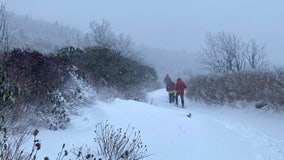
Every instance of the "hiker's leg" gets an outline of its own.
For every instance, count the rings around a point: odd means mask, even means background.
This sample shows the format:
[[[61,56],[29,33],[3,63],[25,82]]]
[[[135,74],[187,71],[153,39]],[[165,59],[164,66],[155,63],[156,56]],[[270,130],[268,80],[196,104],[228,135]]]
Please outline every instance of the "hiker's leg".
[[[176,105],[178,105],[178,101],[179,93],[176,93],[176,98],[175,96],[176,101]]]
[[[171,99],[172,101],[170,102],[174,103],[175,101],[175,93],[172,93],[171,95]]]
[[[181,93],[180,95],[181,97],[181,101],[183,107],[184,105],[184,93]]]

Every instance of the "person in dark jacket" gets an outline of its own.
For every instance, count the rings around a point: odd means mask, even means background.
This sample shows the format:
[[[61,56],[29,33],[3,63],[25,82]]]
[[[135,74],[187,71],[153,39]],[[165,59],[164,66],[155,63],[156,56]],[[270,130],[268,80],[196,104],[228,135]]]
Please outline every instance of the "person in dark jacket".
[[[175,91],[176,93],[175,88],[175,84],[171,79],[168,74],[167,74],[165,78],[164,77],[164,82],[166,85],[166,89],[169,95],[169,103],[174,103],[175,101]]]
[[[176,98],[175,96],[176,100],[176,104],[178,107],[178,98],[180,95],[182,107],[184,107],[184,90],[187,86],[185,84],[182,80],[181,78],[178,78],[175,85],[176,93]]]

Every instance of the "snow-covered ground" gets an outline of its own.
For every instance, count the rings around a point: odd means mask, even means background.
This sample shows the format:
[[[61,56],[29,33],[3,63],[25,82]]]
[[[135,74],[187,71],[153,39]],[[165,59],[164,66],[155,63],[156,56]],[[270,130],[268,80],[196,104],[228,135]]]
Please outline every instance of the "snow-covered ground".
[[[284,160],[284,118],[283,114],[274,113],[264,109],[260,110],[252,107],[241,108],[237,109],[232,107],[210,106],[204,104],[191,101],[188,99],[185,100],[185,109],[173,105],[168,103],[168,96],[164,88],[149,93],[148,103],[117,99],[113,102],[107,103],[98,101],[90,107],[82,108],[79,112],[79,116],[73,116],[71,120],[71,125],[67,130],[51,131],[44,129],[40,129],[39,138],[42,143],[42,148],[39,153],[39,159],[43,159],[45,155],[51,159],[55,159],[57,154],[60,150],[63,143],[66,143],[66,149],[88,145],[91,149],[96,150],[94,143],[94,133],[95,125],[100,122],[108,122],[118,128],[126,129],[129,125],[137,130],[141,130],[142,141],[147,147],[151,156],[145,159],[154,160],[171,160],[176,159],[209,160]],[[193,117],[189,118],[186,115],[191,112]]]

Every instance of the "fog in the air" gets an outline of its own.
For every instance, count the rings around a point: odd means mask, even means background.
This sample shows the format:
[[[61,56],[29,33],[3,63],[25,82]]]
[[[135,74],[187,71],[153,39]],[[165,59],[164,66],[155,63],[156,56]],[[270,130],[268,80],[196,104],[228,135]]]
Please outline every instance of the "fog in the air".
[[[175,73],[185,71],[196,72],[198,66],[191,64],[196,62],[197,55],[203,45],[206,33],[211,33],[224,32],[237,35],[246,41],[252,39],[265,46],[265,52],[268,59],[272,64],[283,64],[283,60],[284,24],[284,12],[283,8],[284,4],[283,0],[260,1],[258,0],[176,0],[145,0],[141,1],[125,0],[107,0],[103,1],[95,0],[84,0],[82,1],[74,0],[2,0],[6,5],[7,9],[19,15],[28,15],[35,19],[45,20],[53,23],[55,22],[82,30],[84,32],[89,32],[89,22],[94,21],[100,22],[103,19],[108,20],[116,33],[122,33],[131,37],[131,38],[142,52],[148,50],[146,54],[150,61],[153,61],[154,65],[158,65],[164,69],[160,74],[165,74],[166,72]],[[156,53],[163,54],[164,51],[165,56],[161,56],[153,55],[154,59],[150,56]],[[150,51],[149,48],[155,49]]]

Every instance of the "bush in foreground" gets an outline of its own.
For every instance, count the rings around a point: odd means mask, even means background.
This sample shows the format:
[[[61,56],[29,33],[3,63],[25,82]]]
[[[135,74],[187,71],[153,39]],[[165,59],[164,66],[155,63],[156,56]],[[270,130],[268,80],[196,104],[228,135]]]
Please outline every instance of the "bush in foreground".
[[[95,135],[96,133],[95,141],[98,145],[98,155],[103,157],[106,159],[120,159],[139,160],[144,158],[148,156],[147,153],[147,146],[143,145],[140,134],[140,131],[136,132],[135,133],[134,128],[129,129],[129,125],[126,131],[123,131],[122,128],[115,130],[113,126],[108,123],[104,124],[99,122],[96,126]]]
[[[97,123],[95,131],[95,142],[98,147],[96,151],[89,148],[80,147],[78,148],[73,148],[70,152],[65,148],[65,144],[62,145],[61,151],[55,156],[56,160],[60,160],[73,158],[79,160],[121,160],[140,160],[145,158],[149,156],[147,153],[147,146],[142,144],[141,136],[140,135],[140,131],[136,132],[134,131],[134,127],[130,130],[129,126],[124,132],[121,128],[116,130],[115,130],[113,125],[111,125],[108,123]],[[40,141],[37,137],[39,133],[37,129],[33,131],[33,144],[30,152],[26,152],[23,148],[23,137],[25,136],[20,136],[21,139],[17,138],[17,140],[13,139],[10,139],[7,128],[0,123],[0,160],[38,160],[37,153],[42,149],[42,145]],[[49,158],[45,156],[44,160],[49,160]]]

